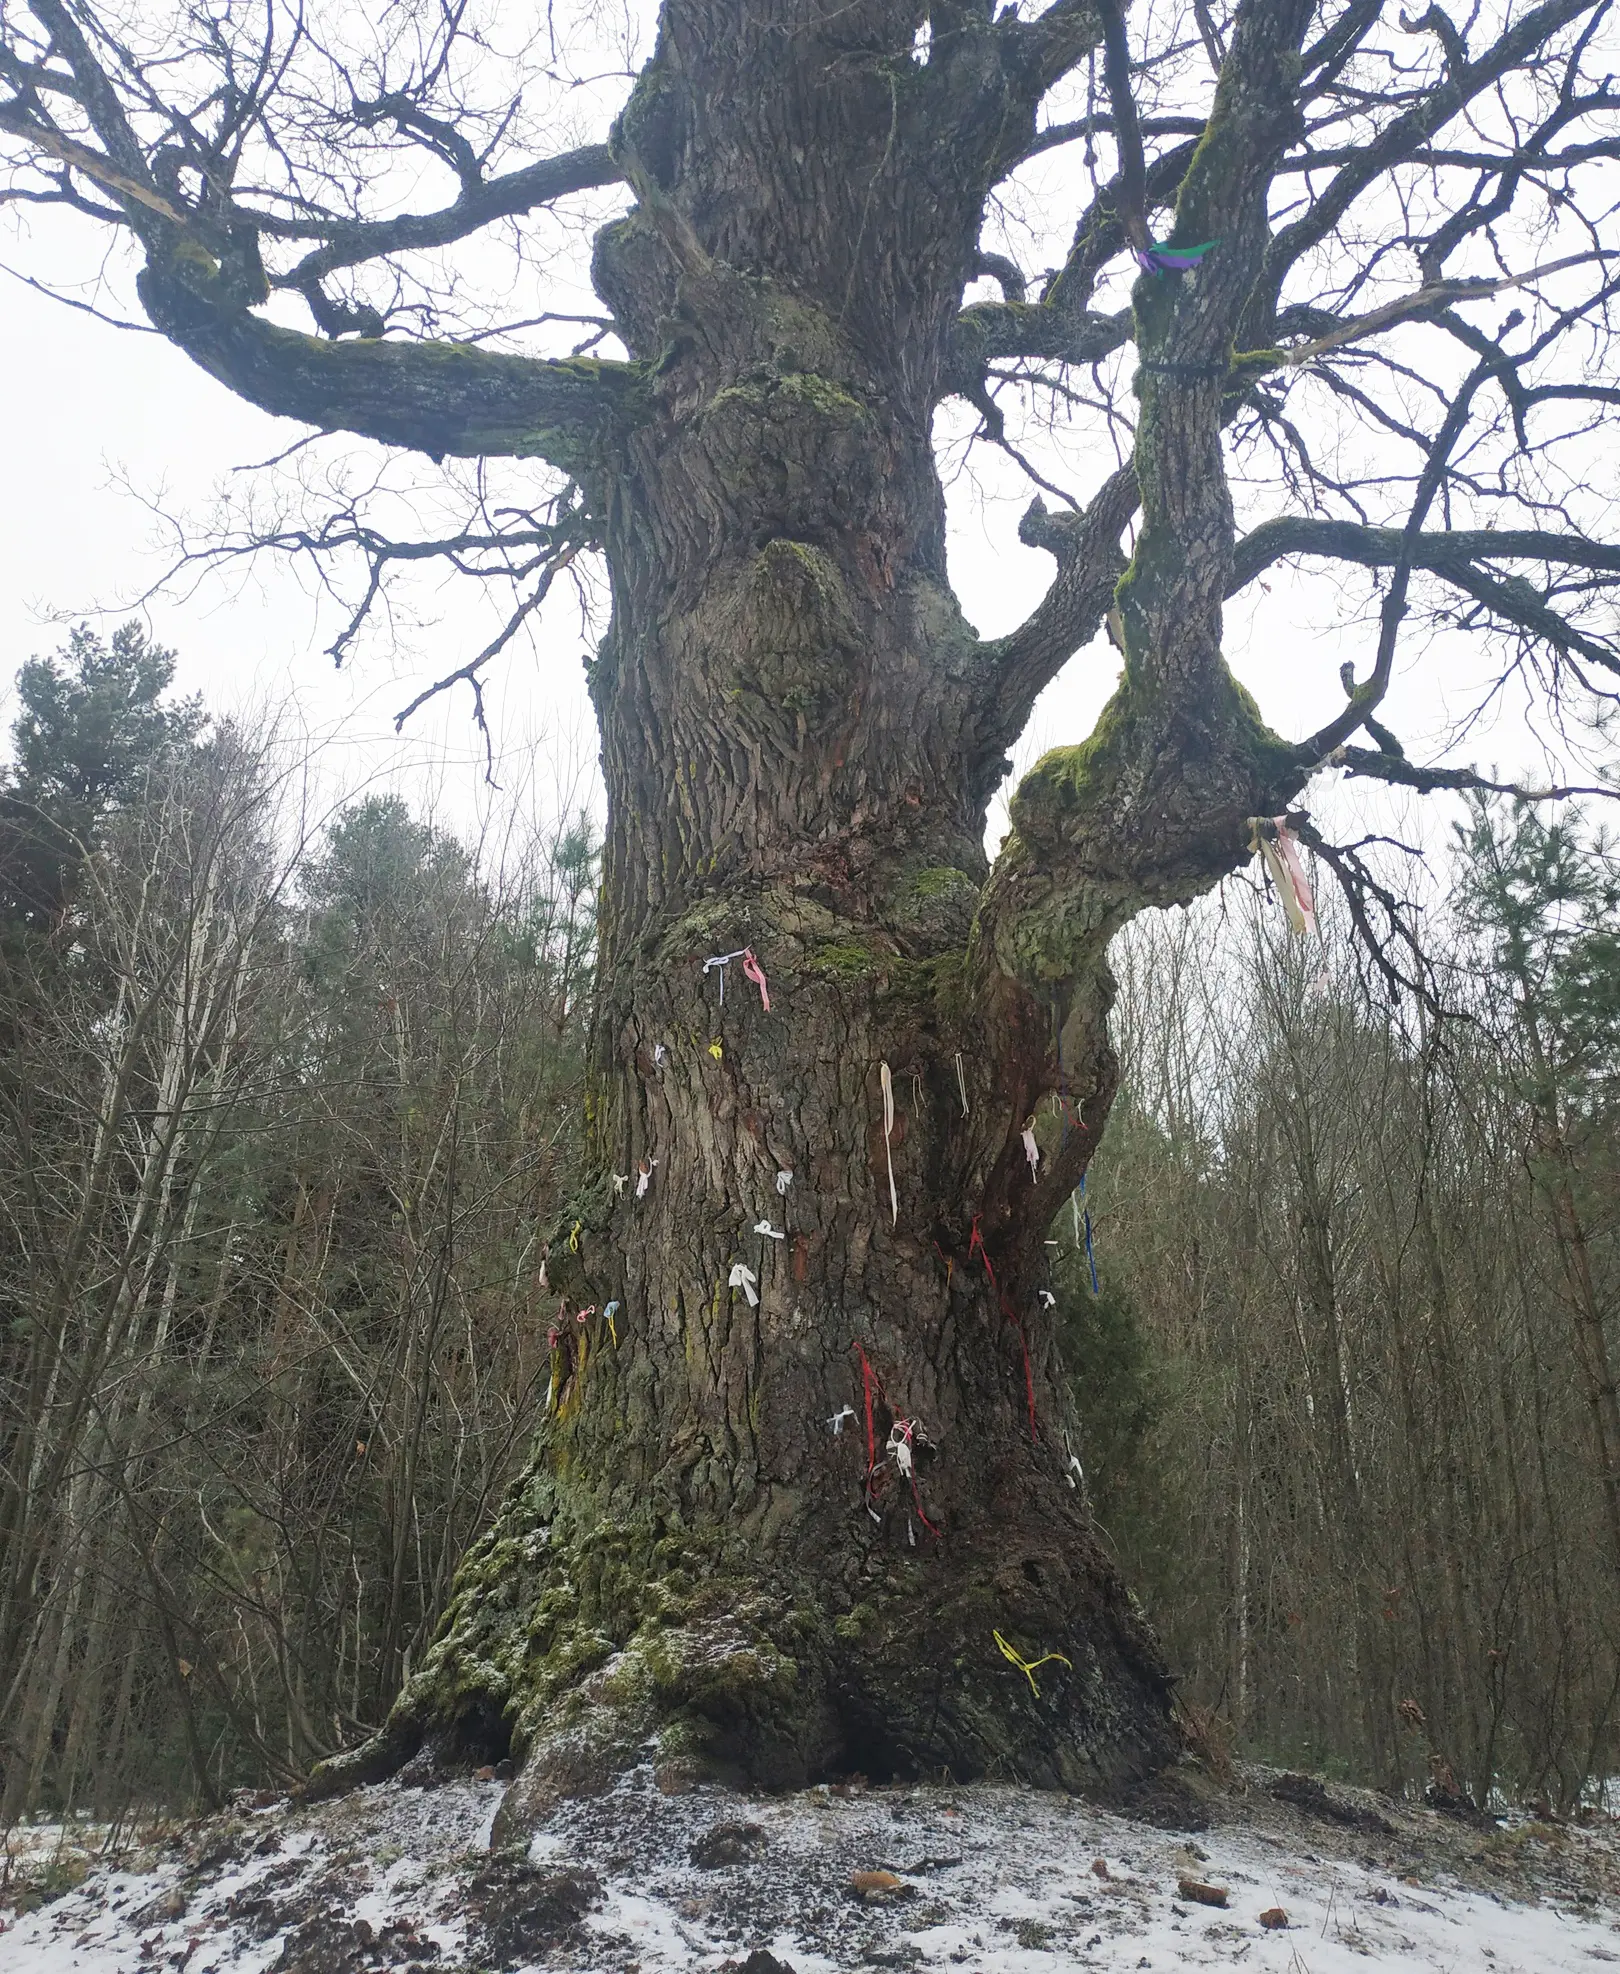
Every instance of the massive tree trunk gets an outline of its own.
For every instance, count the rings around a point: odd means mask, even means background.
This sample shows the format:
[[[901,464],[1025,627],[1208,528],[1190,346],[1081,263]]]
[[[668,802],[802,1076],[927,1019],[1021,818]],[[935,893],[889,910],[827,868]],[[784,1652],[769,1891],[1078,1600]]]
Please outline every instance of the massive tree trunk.
[[[323,46],[312,79],[211,16],[185,54],[144,57],[85,0],[30,0],[0,25],[0,134],[36,160],[16,190],[125,226],[142,247],[141,302],[154,326],[228,387],[270,412],[434,455],[546,460],[574,483],[555,510],[398,553],[470,552],[530,585],[510,630],[582,547],[606,551],[614,618],[593,672],[609,801],[588,1163],[552,1236],[555,1389],[529,1471],[463,1569],[444,1630],[375,1744],[325,1778],[377,1771],[427,1741],[518,1747],[527,1762],[511,1813],[653,1752],[664,1768],[786,1781],[837,1768],[1006,1772],[1071,1786],[1139,1772],[1174,1748],[1166,1669],[1088,1519],[1043,1290],[1046,1226],[1084,1170],[1112,1098],[1106,944],[1131,915],[1215,884],[1328,755],[1365,724],[1378,749],[1347,749],[1353,770],[1419,788],[1489,786],[1468,771],[1417,767],[1377,720],[1413,569],[1428,570],[1550,653],[1613,669],[1610,646],[1501,562],[1577,568],[1589,599],[1620,569],[1616,550],[1571,530],[1423,527],[1441,492],[1476,513],[1480,486],[1539,510],[1506,464],[1449,466],[1486,384],[1506,392],[1527,469],[1536,404],[1604,399],[1603,386],[1544,383],[1545,330],[1512,349],[1458,315],[1503,285],[1448,279],[1447,260],[1540,183],[1506,137],[1494,167],[1434,145],[1474,101],[1564,76],[1538,145],[1607,107],[1581,74],[1594,0],[1539,0],[1482,49],[1430,10],[1442,57],[1425,78],[1382,42],[1377,5],[1314,9],[1308,0],[1239,0],[1223,23],[1193,9],[1218,78],[1209,104],[1184,72],[1185,20],[1147,16],[1152,90],[1199,103],[1196,138],[1179,115],[1139,122],[1120,0],[933,0],[663,0],[658,46],[608,144],[491,171],[509,125],[468,108],[449,41],[343,66]],[[994,436],[997,363],[1075,369],[1130,346],[1136,355],[1134,449],[1079,513],[1026,515],[1022,534],[1057,560],[1050,591],[1010,636],[978,640],[949,592],[930,420],[948,395],[975,402]],[[1403,528],[1325,512],[1279,515],[1236,544],[1221,435],[1240,408],[1298,441],[1259,386],[1424,321],[1458,337],[1470,364],[1431,440],[1398,424],[1416,491]],[[594,271],[626,357],[552,360],[400,335],[375,305],[403,263],[577,191],[624,181],[634,208],[599,237]],[[1304,553],[1391,568],[1374,665],[1341,712],[1298,746],[1270,734],[1222,660],[1222,600],[1279,557]],[[1037,301],[978,234],[997,185],[1064,133],[1036,123],[1048,93],[1100,53],[1115,165]],[[986,806],[1038,694],[1108,616],[1123,658],[1119,688],[1091,738],[1036,764],[992,869],[982,849]],[[1388,297],[1389,242],[1359,202],[1378,186],[1411,225],[1421,287]],[[363,216],[364,172],[332,149],[391,127],[414,168],[378,172],[384,216]],[[448,204],[401,213],[393,195],[428,155],[456,178]],[[1429,233],[1406,168],[1469,176]],[[1140,270],[1129,311],[1094,310],[1098,278],[1130,249]],[[375,101],[317,107],[335,75],[408,78]],[[389,558],[350,513],[330,534],[368,557],[367,609]],[[263,313],[275,293],[303,296],[322,335],[300,334]],[[1562,335],[1607,304],[1600,257]],[[1569,144],[1559,170],[1606,169],[1602,144]],[[1268,221],[1268,192],[1290,149],[1282,219]],[[994,272],[1001,301],[963,301],[978,271]],[[1371,82],[1394,60],[1408,80],[1388,103]]]
[[[600,476],[614,621],[592,671],[609,801],[590,1117],[595,1159],[554,1236],[547,1268],[557,1302],[552,1403],[529,1470],[466,1565],[442,1637],[363,1766],[396,1761],[428,1735],[519,1748],[526,1761],[509,1817],[651,1752],[661,1769],[793,1784],[825,1772],[1007,1774],[1073,1787],[1121,1780],[1163,1763],[1175,1749],[1167,1667],[1089,1518],[1044,1290],[1046,1228],[1081,1176],[1113,1096],[1106,941],[1143,904],[1193,895],[1243,856],[1247,817],[1290,752],[1267,738],[1219,659],[1218,616],[1232,534],[1219,460],[1220,384],[1160,415],[1172,504],[1213,506],[1193,557],[1140,555],[1125,633],[1143,652],[1094,740],[1045,760],[1015,802],[1016,834],[990,874],[985,811],[1033,692],[1067,652],[1055,632],[981,645],[951,596],[930,425],[1003,122],[928,130],[942,64],[858,59],[836,11],[680,6],[617,134],[639,206],[598,242],[596,280],[638,357],[653,358],[652,401]],[[1052,530],[1061,595],[1089,586],[1105,604],[1123,561]]]

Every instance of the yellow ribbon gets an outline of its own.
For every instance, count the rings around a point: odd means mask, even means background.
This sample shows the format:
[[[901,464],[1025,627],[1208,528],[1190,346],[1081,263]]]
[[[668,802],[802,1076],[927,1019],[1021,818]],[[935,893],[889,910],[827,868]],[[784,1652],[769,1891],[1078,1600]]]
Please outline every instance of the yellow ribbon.
[[[1003,1656],[1028,1678],[1034,1696],[1039,1699],[1039,1689],[1034,1678],[1034,1672],[1040,1667],[1053,1660],[1059,1661],[1072,1670],[1072,1662],[1062,1653],[1053,1651],[1032,1662],[1025,1660],[1008,1642],[998,1629],[992,1632],[994,1640]]]
[[[576,1219],[571,1230],[569,1241],[569,1251],[577,1254],[579,1246],[579,1237],[583,1221]]]
[[[709,1045],[709,1053],[714,1059],[719,1060],[723,1058],[723,1047],[720,1041],[716,1040]]]

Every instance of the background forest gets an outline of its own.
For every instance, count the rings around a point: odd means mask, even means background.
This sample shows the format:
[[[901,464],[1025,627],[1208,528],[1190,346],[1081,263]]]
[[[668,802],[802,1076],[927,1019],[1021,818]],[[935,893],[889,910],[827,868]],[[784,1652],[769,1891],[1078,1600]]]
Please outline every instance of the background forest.
[[[298,751],[168,696],[174,661],[132,626],[24,667],[0,812],[0,1824],[35,1811],[217,1800],[241,1783],[286,1782],[377,1724],[433,1628],[457,1559],[521,1459],[550,1376],[544,1237],[580,1134],[596,857],[589,823],[521,823],[468,844],[376,793],[319,814]],[[1114,946],[1123,1091],[1081,1199],[1053,1230],[1087,1487],[1181,1674],[1188,1724],[1217,1758],[1229,1747],[1399,1788],[1572,1803],[1620,1763],[1620,1412],[1612,1355],[1620,1070],[1619,862],[1587,820],[1478,804],[1421,930],[1433,1000],[1392,989],[1325,899],[1323,943],[1287,939],[1276,905],[1240,879],[1200,909],[1144,920]]]

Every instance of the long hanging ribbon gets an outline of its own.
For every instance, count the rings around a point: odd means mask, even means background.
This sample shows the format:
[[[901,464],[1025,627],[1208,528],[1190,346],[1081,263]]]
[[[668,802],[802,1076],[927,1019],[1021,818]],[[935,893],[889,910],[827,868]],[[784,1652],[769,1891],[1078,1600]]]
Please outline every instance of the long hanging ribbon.
[[[913,1419],[896,1418],[892,1424],[886,1450],[894,1460],[897,1468],[909,1484],[917,1514],[926,1529],[937,1537],[939,1532],[923,1510],[915,1473],[913,1443],[918,1422]],[[914,1546],[914,1534],[911,1539]]]
[[[873,1415],[874,1390],[882,1387],[859,1340],[851,1340],[861,1365],[868,1462],[863,1484],[863,1495],[867,1511],[875,1523],[881,1523],[881,1514],[875,1503],[873,1480],[878,1464]],[[917,1515],[929,1532],[938,1538],[940,1532],[923,1510],[915,1476],[912,1446],[917,1424],[915,1420],[901,1418],[895,1415],[885,1451],[895,1458],[896,1466],[909,1483]],[[844,1413],[830,1421],[837,1436]]]
[[[870,1518],[877,1524],[881,1524],[882,1516],[875,1503],[873,1487],[873,1477],[877,1465],[873,1412],[873,1392],[875,1376],[862,1346],[856,1341],[853,1346],[860,1360],[863,1383],[863,1398],[868,1460],[863,1482],[863,1501]]]
[[[720,990],[719,997],[720,1003],[723,1007],[725,993],[726,969],[732,961],[742,959],[748,950],[744,948],[722,955],[713,955],[704,960],[703,973],[706,978],[711,969],[719,969]]]
[[[898,1214],[898,1201],[892,1162],[892,1132],[895,1118],[891,1070],[886,1060],[880,1064],[880,1078],[883,1106],[886,1154],[889,1185],[891,1194],[892,1226],[897,1226]]]
[[[1093,1250],[1092,1228],[1088,1204],[1083,1217],[1085,1250],[1088,1262],[1093,1297],[1100,1296],[1100,1288]],[[1083,1200],[1086,1193],[1086,1177],[1082,1175],[1079,1187],[1079,1192]]]
[[[965,1075],[963,1052],[959,1050],[955,1052],[954,1060],[964,1116],[971,1114]]]
[[[1291,893],[1299,916],[1301,930],[1313,932],[1317,929],[1313,895],[1300,853],[1299,842],[1287,825],[1286,817],[1276,817],[1275,822],[1277,833],[1277,848],[1287,872]]]
[[[1285,817],[1268,818],[1251,818],[1251,848],[1260,854],[1292,931],[1306,933],[1316,930],[1314,903],[1309,882],[1299,855],[1298,842],[1289,829]],[[1276,836],[1267,832],[1267,824]]]
[[[1033,1661],[1026,1660],[1011,1646],[997,1628],[992,1634],[994,1641],[1005,1658],[1027,1677],[1035,1697],[1039,1699],[1039,1689],[1034,1678],[1035,1671],[1049,1662],[1058,1661],[1072,1669],[1072,1661],[1060,1652],[1052,1651]]]
[[[854,1346],[860,1361],[863,1381],[863,1395],[868,1457],[868,1474],[876,1465],[876,1455],[873,1416],[874,1374],[863,1348],[857,1340]]]

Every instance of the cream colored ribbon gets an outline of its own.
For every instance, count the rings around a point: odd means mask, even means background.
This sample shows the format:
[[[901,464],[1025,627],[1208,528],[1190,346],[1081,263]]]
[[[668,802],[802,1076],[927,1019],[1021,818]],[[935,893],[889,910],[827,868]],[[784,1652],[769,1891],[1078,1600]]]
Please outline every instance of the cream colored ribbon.
[[[897,1226],[898,1216],[898,1201],[892,1162],[892,1132],[894,1124],[894,1108],[892,1078],[889,1065],[885,1059],[880,1065],[880,1079],[882,1092],[884,1120],[886,1156],[891,1197],[892,1226]]]

